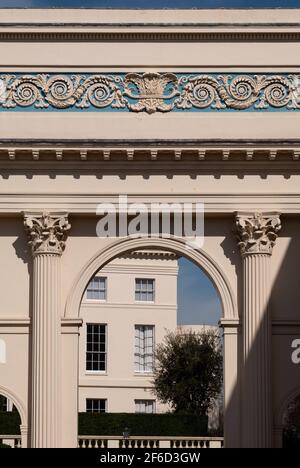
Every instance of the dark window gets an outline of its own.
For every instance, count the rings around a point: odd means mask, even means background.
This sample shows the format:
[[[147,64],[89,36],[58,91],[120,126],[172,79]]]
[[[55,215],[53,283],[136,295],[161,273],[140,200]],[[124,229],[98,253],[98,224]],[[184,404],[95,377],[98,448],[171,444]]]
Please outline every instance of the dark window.
[[[106,399],[87,399],[86,402],[86,412],[95,413],[105,413],[106,411]]]

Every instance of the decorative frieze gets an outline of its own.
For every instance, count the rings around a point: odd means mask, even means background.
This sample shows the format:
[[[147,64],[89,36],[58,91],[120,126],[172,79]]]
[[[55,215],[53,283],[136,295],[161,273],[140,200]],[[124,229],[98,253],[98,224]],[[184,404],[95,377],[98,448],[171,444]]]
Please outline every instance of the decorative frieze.
[[[1,74],[0,79],[0,110],[12,110],[21,111],[28,107],[33,111],[57,111],[70,110],[74,111],[97,110],[145,112],[151,114],[158,112],[185,111],[249,111],[253,110],[260,111],[281,110],[288,111],[300,109],[299,98],[299,75],[295,74],[229,74],[223,73],[199,74],[146,72],[142,73],[81,74],[77,73],[55,74],[47,73],[17,74]]]
[[[34,255],[41,253],[44,253],[61,255],[65,247],[65,243],[67,236],[67,234],[71,227],[68,221],[68,216],[65,214],[54,214],[45,213],[41,214],[25,214],[24,225],[27,232],[30,246]]]
[[[238,212],[236,219],[236,231],[238,239],[238,243],[241,253],[243,256],[251,254],[266,254],[271,255],[281,227],[280,215],[277,213],[253,213],[239,214]]]

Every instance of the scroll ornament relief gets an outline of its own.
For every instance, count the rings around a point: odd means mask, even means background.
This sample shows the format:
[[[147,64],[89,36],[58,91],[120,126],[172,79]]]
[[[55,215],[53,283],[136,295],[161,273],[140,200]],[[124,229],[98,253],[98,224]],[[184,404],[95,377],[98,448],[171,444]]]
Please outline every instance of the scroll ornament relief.
[[[264,214],[258,213],[252,214],[241,214],[236,216],[236,232],[238,240],[238,244],[242,255],[253,254],[264,254],[271,255],[277,239],[279,231],[281,230],[281,226],[280,215],[277,213],[266,213]]]
[[[234,75],[224,74],[219,76],[206,74],[178,75],[171,73],[160,73],[148,72],[113,75],[97,74],[88,76],[77,74],[30,74],[21,76],[9,74],[0,76],[1,90],[0,108],[21,108],[32,107],[38,109],[54,109],[59,110],[76,108],[81,109],[93,108],[98,109],[123,109],[136,112],[146,112],[150,114],[157,112],[169,112],[173,110],[197,110],[201,109],[220,110],[225,109],[244,110],[252,108],[256,110],[272,108],[299,109],[300,103],[298,97],[298,75]]]
[[[31,215],[31,214],[25,215],[24,222],[25,229],[28,235],[28,243],[31,248],[34,255],[40,253],[49,253],[61,255],[65,248],[65,243],[67,238],[67,234],[71,227],[68,221],[68,216],[65,214],[56,214],[42,213],[41,215],[35,214]]]

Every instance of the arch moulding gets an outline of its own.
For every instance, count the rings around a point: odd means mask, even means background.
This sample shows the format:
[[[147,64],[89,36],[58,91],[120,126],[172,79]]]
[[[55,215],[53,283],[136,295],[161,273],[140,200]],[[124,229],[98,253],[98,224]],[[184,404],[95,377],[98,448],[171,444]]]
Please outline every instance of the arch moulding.
[[[27,426],[27,415],[25,407],[19,398],[10,390],[0,385],[0,394],[13,402],[19,413],[21,420],[21,425],[23,426]]]
[[[87,285],[89,281],[95,273],[116,257],[133,250],[151,249],[166,250],[184,256],[202,269],[212,281],[217,291],[221,301],[223,312],[223,320],[238,321],[238,312],[235,298],[228,280],[222,270],[212,257],[201,249],[192,249],[188,247],[183,239],[173,237],[168,239],[160,238],[151,238],[125,239],[119,240],[107,246],[94,255],[86,264],[80,272],[73,284],[67,300],[64,315],[65,319],[76,319],[80,317],[80,307],[82,298]]]

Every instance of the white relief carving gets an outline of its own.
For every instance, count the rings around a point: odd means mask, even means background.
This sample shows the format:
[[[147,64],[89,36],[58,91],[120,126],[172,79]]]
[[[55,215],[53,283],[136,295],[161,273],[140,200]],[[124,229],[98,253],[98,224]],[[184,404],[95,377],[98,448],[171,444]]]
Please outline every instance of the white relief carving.
[[[196,74],[183,76],[170,73],[165,73],[145,72],[147,73],[130,73],[126,75],[94,75],[88,76],[77,74],[68,74],[52,75],[48,74],[14,75],[4,75],[0,77],[4,93],[0,91],[0,107],[7,108],[23,107],[66,109],[74,107],[81,109],[92,107],[100,109],[106,108],[125,109],[136,112],[146,112],[150,114],[157,112],[169,112],[175,109],[187,110],[192,109],[205,109],[220,110],[225,109],[244,110],[252,108],[256,109],[283,108],[288,110],[300,108],[300,101],[297,97],[299,79],[298,75],[232,75],[228,74],[218,75]]]
[[[238,243],[242,255],[261,253],[262,254],[267,254],[271,255],[281,227],[280,215],[277,213],[256,213],[252,214],[238,214],[236,220],[236,231],[238,239]]]
[[[55,214],[44,213],[40,215],[25,215],[24,225],[27,232],[29,241],[28,242],[32,249],[32,254],[43,253],[48,253],[61,254],[65,248],[65,245],[67,234],[71,227],[68,221],[68,216],[64,214],[59,215]]]

